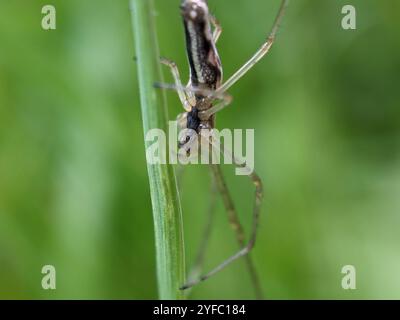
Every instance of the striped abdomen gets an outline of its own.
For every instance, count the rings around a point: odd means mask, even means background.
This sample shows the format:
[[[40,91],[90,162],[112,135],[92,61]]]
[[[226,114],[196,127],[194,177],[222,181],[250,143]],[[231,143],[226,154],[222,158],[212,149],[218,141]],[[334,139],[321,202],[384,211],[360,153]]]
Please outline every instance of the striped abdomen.
[[[205,0],[184,0],[181,6],[186,38],[187,53],[190,66],[191,85],[195,87],[205,88],[213,90],[219,87],[222,79],[222,69],[217,50],[213,41],[207,4]]]

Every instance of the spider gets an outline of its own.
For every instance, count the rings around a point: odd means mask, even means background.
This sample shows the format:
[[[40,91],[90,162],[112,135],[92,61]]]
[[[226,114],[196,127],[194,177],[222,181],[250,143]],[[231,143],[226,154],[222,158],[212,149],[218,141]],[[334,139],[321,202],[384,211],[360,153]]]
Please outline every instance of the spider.
[[[215,115],[231,103],[233,98],[226,91],[249,71],[259,61],[267,54],[273,44],[289,0],[282,0],[281,4],[269,36],[256,53],[235,73],[226,82],[222,81],[223,71],[216,44],[222,32],[221,26],[217,20],[209,11],[207,0],[182,0],[180,8],[185,30],[186,46],[190,70],[190,79],[187,85],[183,86],[177,65],[169,59],[161,58],[161,63],[169,67],[174,79],[175,85],[159,85],[162,87],[176,90],[185,112],[178,116],[178,126],[182,129],[191,129],[190,133],[183,135],[179,140],[179,148],[184,148],[189,153],[194,153],[192,134],[196,134],[201,138],[202,143],[212,147],[214,152],[231,155],[234,166],[245,168],[246,164],[242,163],[232,155],[231,151],[220,145],[216,145],[210,135],[204,135],[203,131],[215,129]],[[207,273],[196,277],[192,276],[187,283],[182,286],[182,290],[188,289],[209,278],[242,256],[246,257],[247,266],[250,272],[257,296],[262,298],[262,294],[255,269],[249,254],[255,244],[257,232],[257,228],[263,196],[263,186],[260,177],[252,170],[249,176],[255,187],[255,192],[252,227],[250,237],[246,244],[243,228],[240,223],[221,171],[219,165],[211,164],[212,171],[218,188],[220,192],[232,226],[236,232],[236,236],[241,249]],[[199,265],[203,254],[201,249],[197,260]]]

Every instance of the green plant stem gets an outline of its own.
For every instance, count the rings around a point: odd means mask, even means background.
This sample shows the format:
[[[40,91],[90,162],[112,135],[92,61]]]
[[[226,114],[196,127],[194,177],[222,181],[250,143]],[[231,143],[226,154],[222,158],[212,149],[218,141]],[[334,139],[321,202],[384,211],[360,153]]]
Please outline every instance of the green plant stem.
[[[147,164],[153,213],[155,236],[158,290],[160,299],[183,299],[185,294],[178,288],[185,283],[185,266],[182,215],[173,165],[154,164]],[[154,19],[154,7],[153,0],[131,0],[130,5],[132,13],[132,20],[133,32],[135,40],[142,116],[145,136],[149,129],[157,128],[167,132],[167,109],[165,96],[162,90],[154,88],[154,83],[162,80]],[[146,149],[150,144],[145,142]]]

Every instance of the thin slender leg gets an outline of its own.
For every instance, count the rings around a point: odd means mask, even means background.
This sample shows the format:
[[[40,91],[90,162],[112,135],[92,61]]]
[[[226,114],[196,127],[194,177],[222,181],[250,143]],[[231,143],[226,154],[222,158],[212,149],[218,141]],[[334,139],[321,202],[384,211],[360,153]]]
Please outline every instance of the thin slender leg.
[[[199,112],[199,118],[202,120],[206,120],[210,118],[211,116],[212,115],[223,109],[227,106],[232,103],[233,97],[228,94],[225,93],[222,98],[222,101],[209,109],[202,111]]]
[[[230,104],[231,104],[233,99],[232,96],[225,92],[222,92],[216,96],[215,91],[207,89],[192,87],[188,86],[188,87],[179,86],[176,84],[158,83],[158,82],[154,84],[155,87],[160,88],[172,90],[176,90],[179,92],[183,92],[190,96],[186,101],[187,105],[192,106],[190,105],[195,105],[196,101],[192,103],[191,102],[194,97],[194,92],[209,97],[205,98],[211,102],[214,100],[222,100],[221,102],[215,105],[209,109],[202,111],[199,114],[200,119],[206,120],[212,115],[223,109]],[[191,109],[185,109],[189,111]]]
[[[235,223],[235,228],[239,230],[236,234],[241,235],[238,240],[242,247],[237,253],[231,256],[219,265],[206,274],[200,277],[196,280],[192,280],[182,287],[181,289],[187,289],[209,278],[226,267],[231,263],[243,256],[246,256],[251,250],[254,247],[257,233],[257,229],[260,211],[263,195],[263,189],[262,182],[258,175],[254,172],[249,175],[249,176],[255,186],[255,195],[253,211],[253,220],[250,238],[246,245],[244,242],[244,235],[242,228],[238,229],[241,224]],[[233,203],[227,190],[226,185],[223,188],[223,180],[220,180],[219,187],[223,196],[224,202],[230,217],[234,217],[231,212],[235,213]],[[215,145],[210,142],[217,151],[226,154],[231,153],[223,147],[220,150],[220,147]],[[242,168],[246,168],[246,165],[239,163],[231,154],[235,166]],[[255,277],[258,289],[255,289],[261,291],[257,277]],[[255,276],[254,266],[252,269]]]
[[[196,258],[188,277],[189,281],[196,279],[200,276],[203,268],[205,258],[205,254],[210,238],[216,210],[217,188],[214,176],[210,175],[211,179],[210,188],[210,200],[208,210],[207,221],[203,231],[203,234]]]
[[[161,58],[161,63],[169,67],[173,76],[175,83],[176,89],[178,93],[181,102],[183,106],[186,111],[190,111],[191,110],[191,106],[189,103],[185,90],[183,90],[183,86],[181,80],[179,70],[175,62],[171,60],[165,58]]]
[[[213,42],[216,44],[222,32],[222,27],[219,22],[214,15],[210,15],[210,20],[214,27],[213,38]]]
[[[285,11],[286,7],[288,6],[289,0],[282,0],[280,8],[276,17],[271,31],[266,41],[256,53],[233,75],[223,84],[215,91],[214,96],[219,96],[223,92],[225,92],[244,75],[258,62],[267,54],[275,40],[277,32],[281,24]]]
[[[210,100],[210,101],[218,99],[222,100],[228,94],[224,92],[217,94],[216,95],[215,90],[213,90],[204,88],[192,87],[189,82],[188,86],[184,86],[181,84],[178,85],[176,84],[165,83],[155,82],[154,87],[168,90],[181,91],[187,95],[189,99],[191,94],[194,96],[194,94],[198,94],[207,97],[206,99]]]
[[[222,196],[225,208],[228,214],[228,217],[232,228],[235,232],[240,247],[245,247],[245,236],[243,228],[241,224],[236,210],[228,188],[224,179],[221,168],[219,164],[211,165],[214,176],[215,176],[219,186],[220,192]],[[256,296],[259,300],[263,299],[263,293],[260,284],[258,275],[253,262],[250,255],[245,256],[246,263],[251,279],[255,292]]]

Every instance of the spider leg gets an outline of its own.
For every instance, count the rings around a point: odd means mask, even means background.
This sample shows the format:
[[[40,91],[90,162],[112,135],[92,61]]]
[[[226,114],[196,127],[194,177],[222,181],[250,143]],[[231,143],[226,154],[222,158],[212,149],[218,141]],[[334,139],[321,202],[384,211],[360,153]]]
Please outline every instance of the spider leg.
[[[161,63],[169,67],[173,76],[178,94],[181,102],[183,106],[186,111],[190,111],[191,110],[191,106],[188,100],[185,90],[183,90],[183,88],[180,76],[179,70],[175,62],[171,60],[165,58],[161,58]]]
[[[207,246],[208,246],[214,221],[216,210],[216,202],[217,188],[215,179],[213,175],[211,175],[210,192],[210,199],[209,204],[206,224],[204,228],[201,242],[197,253],[195,261],[192,267],[188,277],[189,281],[193,279],[197,279],[201,274],[203,268]]]
[[[205,120],[209,118],[212,115],[223,109],[232,102],[233,99],[232,96],[225,92],[222,92],[216,95],[215,90],[212,90],[203,88],[191,87],[189,83],[187,87],[183,87],[182,85],[161,83],[155,83],[154,86],[160,88],[171,90],[175,90],[185,93],[188,98],[187,102],[186,102],[189,107],[190,108],[185,110],[190,111],[191,106],[196,104],[196,99],[195,94],[199,94],[205,96],[207,100],[211,102],[214,100],[220,100],[222,101],[208,109],[203,111],[199,112],[200,119]]]
[[[216,17],[210,14],[210,16],[209,17],[212,24],[214,26],[213,39],[214,44],[216,44],[222,32],[222,27],[218,20],[217,21]]]
[[[256,286],[257,295],[261,298],[261,289],[255,271],[248,254],[254,246],[257,234],[257,229],[261,206],[263,195],[263,189],[262,182],[258,175],[253,171],[249,176],[255,187],[255,194],[253,210],[253,217],[252,228],[250,238],[246,244],[244,241],[244,234],[236,215],[232,200],[230,197],[223,179],[218,177],[222,177],[217,167],[213,167],[213,170],[215,170],[218,187],[223,197],[224,203],[230,216],[232,224],[236,230],[238,241],[242,248],[238,252],[231,256],[209,272],[199,277],[198,279],[190,281],[188,283],[181,287],[181,289],[185,289],[190,288],[207,279],[214,275],[238,259],[243,256],[247,256],[247,262],[249,266],[253,280]],[[246,168],[246,165],[241,163],[234,158],[229,150],[225,149],[222,145],[222,149],[210,140],[209,141],[215,150],[224,154],[232,156],[233,162],[237,167]]]
[[[281,24],[285,11],[286,7],[288,6],[289,0],[282,0],[278,13],[276,17],[271,31],[266,41],[254,55],[235,73],[223,84],[215,91],[215,97],[226,91],[243,76],[258,62],[268,53],[275,40],[277,32]]]
[[[216,178],[218,182],[219,187],[228,216],[232,229],[235,231],[237,240],[240,247],[245,246],[245,236],[243,228],[241,224],[236,210],[233,203],[230,193],[223,176],[221,168],[219,164],[213,164],[212,167],[213,173]],[[263,294],[262,289],[260,285],[259,278],[252,259],[250,255],[246,255],[245,258],[246,263],[251,279],[255,292],[257,299],[263,299]]]
[[[196,94],[201,95],[205,97],[211,101],[217,99],[224,99],[224,96],[228,94],[224,92],[222,92],[218,94],[214,93],[217,91],[211,89],[195,87],[191,86],[190,81],[187,86],[183,86],[182,84],[176,84],[165,83],[155,82],[153,87],[164,89],[185,92],[188,97],[190,101],[190,95],[192,95]]]
[[[232,96],[226,93],[224,93],[220,99],[223,100],[220,102],[208,109],[203,111],[200,111],[199,114],[200,119],[205,120],[210,118],[211,116],[212,115],[223,109],[230,104],[231,104],[233,99]]]

